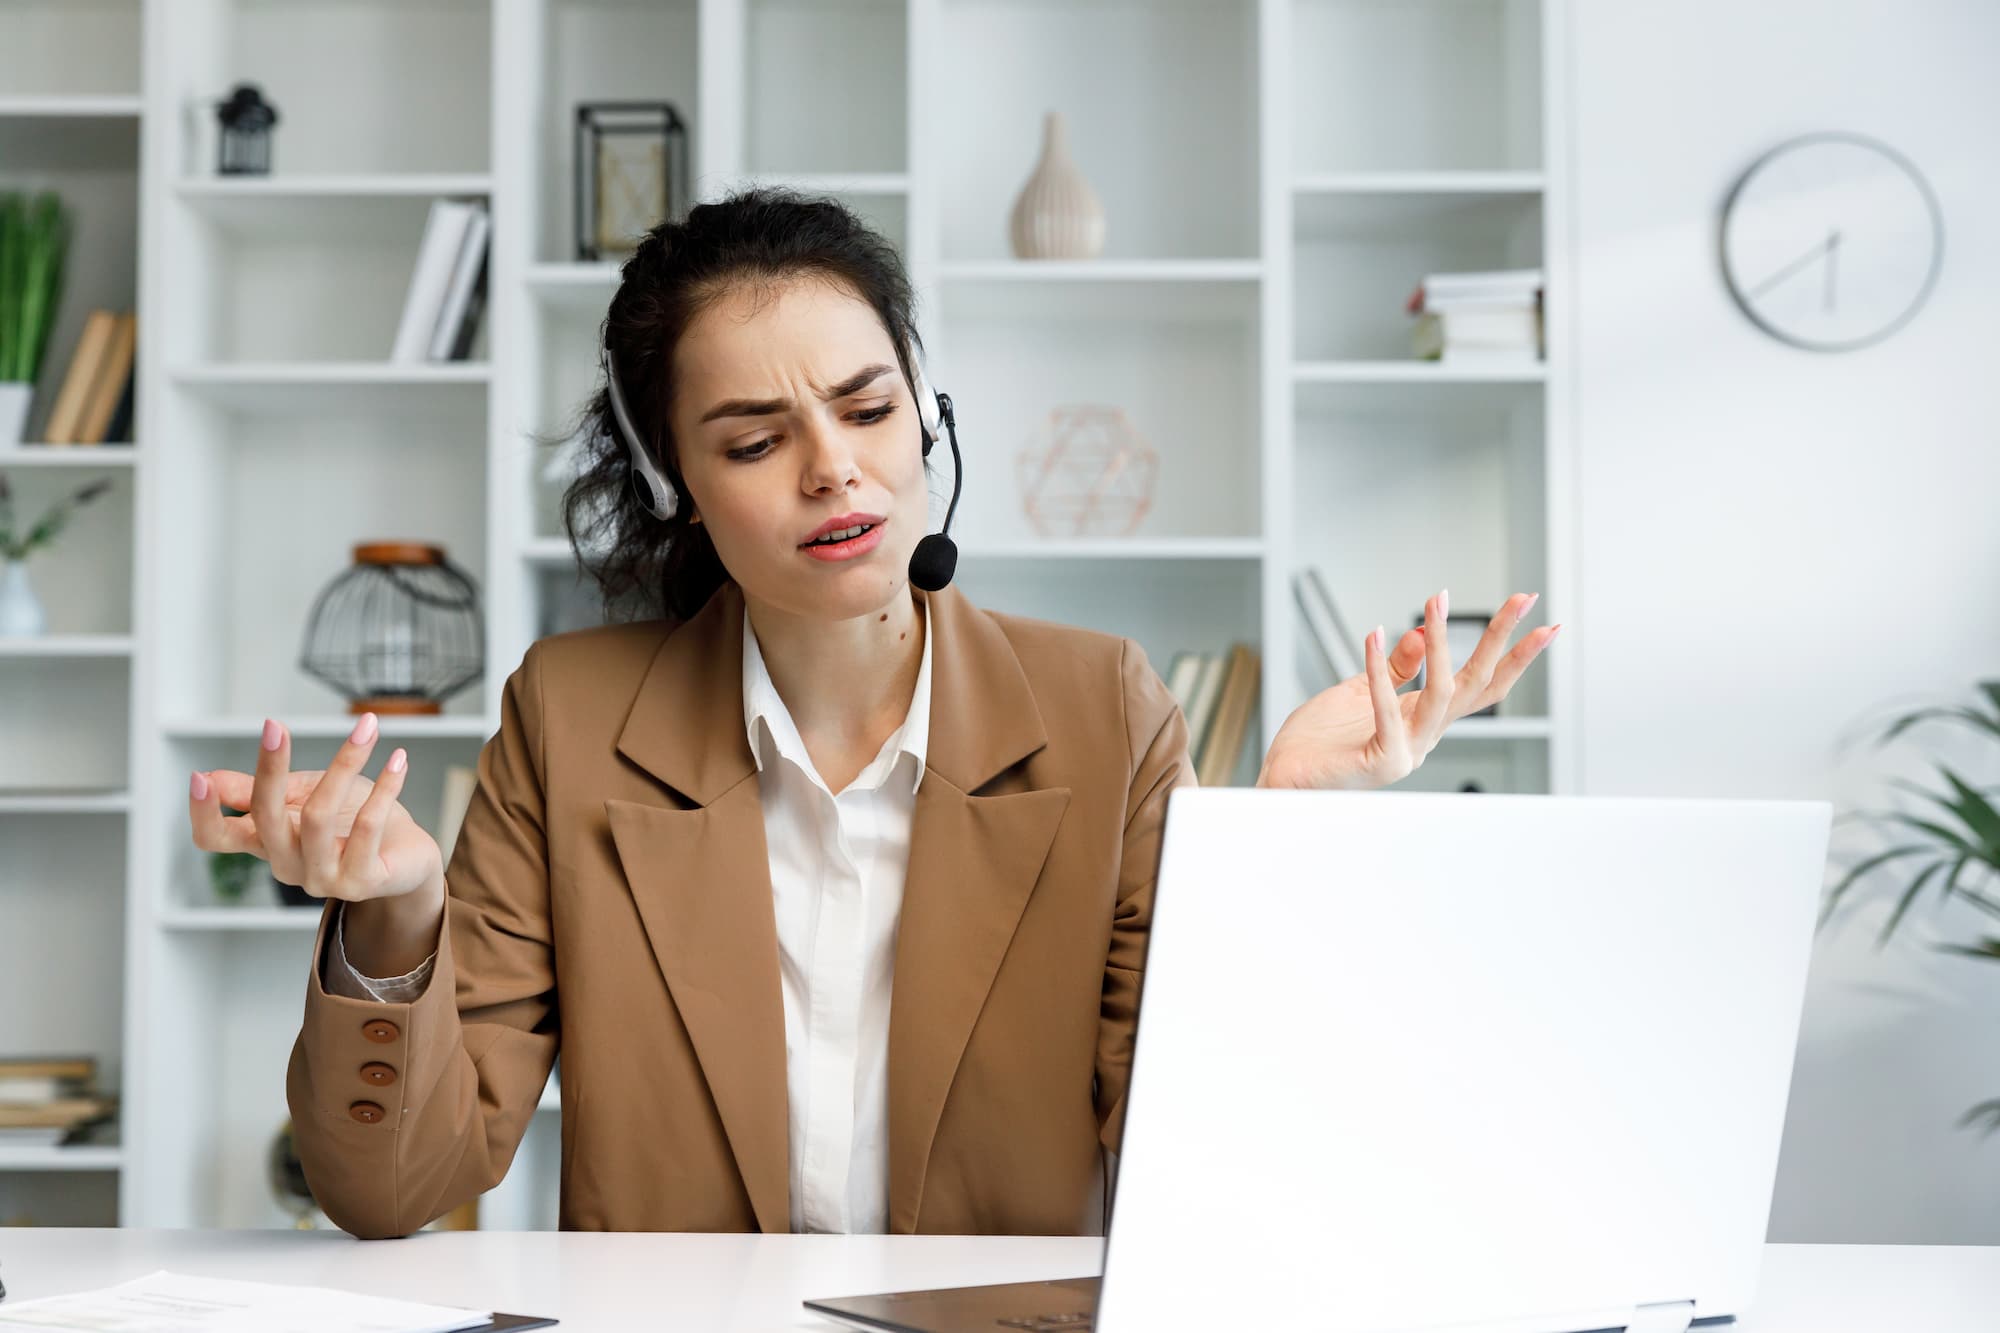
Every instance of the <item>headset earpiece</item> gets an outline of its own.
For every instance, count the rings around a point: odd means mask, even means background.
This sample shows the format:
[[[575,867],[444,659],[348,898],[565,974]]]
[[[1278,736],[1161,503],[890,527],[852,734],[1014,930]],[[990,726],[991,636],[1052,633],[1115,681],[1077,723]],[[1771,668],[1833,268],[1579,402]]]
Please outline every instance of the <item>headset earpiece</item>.
[[[659,519],[672,519],[680,511],[678,490],[662,473],[644,448],[627,407],[609,348],[607,344],[600,348],[609,397],[617,427],[630,455],[633,471],[634,488],[642,504]]]

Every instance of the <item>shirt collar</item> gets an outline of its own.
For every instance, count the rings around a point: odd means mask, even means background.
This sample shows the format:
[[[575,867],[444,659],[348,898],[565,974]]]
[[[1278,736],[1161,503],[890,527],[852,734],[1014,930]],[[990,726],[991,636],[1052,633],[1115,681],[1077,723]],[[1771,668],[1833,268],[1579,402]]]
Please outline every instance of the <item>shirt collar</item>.
[[[778,752],[819,780],[789,710],[771,680],[746,611],[742,618],[742,694],[745,732],[759,773],[765,769],[766,756],[757,725],[761,718]],[[933,642],[927,605],[919,622],[923,640],[919,669],[908,714],[892,741],[889,764],[891,774],[902,754],[912,756],[914,773],[909,789],[913,795],[920,785],[926,767],[929,737]],[[855,782],[877,787],[889,779],[886,773],[872,778],[868,769]]]

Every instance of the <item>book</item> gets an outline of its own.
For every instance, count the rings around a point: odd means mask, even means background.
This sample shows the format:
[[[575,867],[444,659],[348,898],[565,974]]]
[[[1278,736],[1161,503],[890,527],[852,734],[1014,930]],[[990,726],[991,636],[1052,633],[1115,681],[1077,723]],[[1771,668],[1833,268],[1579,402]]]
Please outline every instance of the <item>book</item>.
[[[1192,708],[1187,711],[1191,757],[1198,770],[1203,747],[1220,693],[1227,664],[1224,654],[1211,652],[1200,654],[1200,668],[1194,688]]]
[[[406,1301],[334,1287],[181,1274],[161,1269],[116,1285],[25,1300],[13,1299],[0,1306],[0,1325],[19,1318],[23,1324],[54,1329],[117,1329],[132,1333],[202,1333],[261,1328],[299,1333],[455,1333],[460,1330],[537,1328],[557,1325],[556,1318]]]
[[[133,370],[136,335],[136,312],[125,312],[116,316],[110,340],[95,376],[73,439],[78,444],[99,444],[104,442],[109,424]]]
[[[1428,274],[1421,280],[1407,302],[1406,309],[1412,314],[1469,306],[1534,304],[1544,284],[1543,269],[1526,269]]]
[[[1199,676],[1201,662],[1200,655],[1192,651],[1183,650],[1174,654],[1167,679],[1169,689],[1185,716],[1192,702],[1194,686]]]
[[[1341,615],[1317,566],[1308,565],[1297,571],[1297,595],[1313,639],[1320,648],[1336,683],[1366,671],[1361,639],[1354,635]]]
[[[0,1077],[53,1077],[89,1080],[96,1078],[96,1058],[88,1055],[42,1055],[38,1056],[0,1057]]]
[[[468,321],[474,291],[485,265],[490,231],[490,217],[484,204],[474,202],[455,259],[454,267],[431,332],[427,356],[432,361],[460,359],[461,331]]]
[[[1259,654],[1247,644],[1238,641],[1229,649],[1227,670],[1216,714],[1197,766],[1197,781],[1203,788],[1227,785],[1236,769],[1259,690]]]
[[[427,361],[430,336],[435,327],[465,234],[476,208],[473,204],[440,198],[432,202],[414,266],[390,359],[400,364]]]
[[[486,306],[489,288],[490,244],[480,262],[470,298],[458,327],[456,339],[450,348],[449,359],[462,361],[469,359]]]
[[[87,317],[44,429],[44,443],[64,444],[74,442],[74,433],[102,357],[109,344],[117,319],[116,313],[107,309],[93,309]]]

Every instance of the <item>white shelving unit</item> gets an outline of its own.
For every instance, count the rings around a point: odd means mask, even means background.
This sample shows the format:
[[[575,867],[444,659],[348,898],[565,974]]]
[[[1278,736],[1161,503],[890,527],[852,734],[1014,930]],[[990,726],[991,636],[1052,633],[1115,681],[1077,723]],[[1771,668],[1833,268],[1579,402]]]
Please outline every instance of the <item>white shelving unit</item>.
[[[0,643],[0,752],[25,757],[0,786],[0,1012],[33,1014],[3,1044],[94,1051],[126,1098],[120,1142],[105,1148],[0,1153],[0,1216],[175,1227],[288,1225],[264,1181],[318,911],[212,901],[181,797],[191,768],[251,768],[262,717],[288,721],[299,767],[321,767],[351,725],[344,702],[294,665],[311,598],[368,538],[435,540],[476,578],[486,619],[486,676],[434,718],[385,718],[378,754],[409,745],[411,812],[434,826],[446,764],[470,764],[498,722],[497,690],[532,639],[599,617],[564,538],[542,447],[595,385],[597,330],[618,269],[573,257],[571,131],[577,101],[664,96],[687,118],[699,198],[757,179],[837,194],[899,244],[914,281],[934,381],[955,398],[969,472],[957,519],[961,587],[979,604],[1133,635],[1163,672],[1175,651],[1252,640],[1264,656],[1259,714],[1235,777],[1249,783],[1269,736],[1320,681],[1303,646],[1290,578],[1306,562],[1322,568],[1354,629],[1405,629],[1440,585],[1464,614],[1538,588],[1534,625],[1560,620],[1571,596],[1563,0],[173,0],[3,0],[9,31],[35,38],[0,54],[0,145],[35,143],[32,165],[104,208],[106,163],[124,184],[125,302],[140,307],[138,447],[81,459],[0,448],[0,464],[31,497],[99,468],[120,482],[95,540],[64,543],[42,581],[65,618],[46,644]],[[1014,455],[1050,407],[1078,400],[1122,405],[1160,457],[1152,510],[1130,538],[1046,540],[1031,530],[1014,487]],[[1519,265],[1548,270],[1549,360],[1514,372],[1468,371],[1408,360],[1403,298],[1426,271]],[[431,199],[484,197],[495,218],[486,324],[468,362],[410,367],[385,361]],[[1497,716],[1462,719],[1405,787],[1561,791],[1570,786],[1574,687],[1560,652],[1537,664]],[[1103,256],[1034,264],[1008,254],[1005,221],[1053,107],[1110,217]],[[281,110],[270,178],[214,179],[208,101],[253,80]],[[537,1116],[508,1179],[482,1202],[483,1225],[555,1226],[558,1116]],[[74,294],[52,344],[60,362],[82,322]]]

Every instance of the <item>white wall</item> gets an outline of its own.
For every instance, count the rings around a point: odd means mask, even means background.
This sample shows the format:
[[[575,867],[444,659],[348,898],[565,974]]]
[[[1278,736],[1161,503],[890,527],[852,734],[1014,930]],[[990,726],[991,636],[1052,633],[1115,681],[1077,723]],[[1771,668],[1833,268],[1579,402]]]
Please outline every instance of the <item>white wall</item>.
[[[1555,650],[1581,654],[1582,785],[1589,793],[1828,798],[1840,809],[1889,804],[1888,765],[1913,778],[1931,771],[1914,747],[1904,760],[1836,744],[1919,699],[1968,698],[1975,679],[2000,677],[2000,302],[1999,4],[1989,0],[1576,0],[1573,51],[1580,570],[1578,603]],[[1884,951],[1869,944],[1887,901],[1879,889],[1866,909],[1823,938],[1816,953],[1770,1230],[1774,1241],[2000,1243],[2000,1140],[1953,1126],[1966,1106],[2000,1094],[2000,966],[1928,951],[1923,942],[1970,938],[1984,919],[1967,907],[1917,911]],[[1855,354],[1815,355],[1773,342],[1734,312],[1714,259],[1717,208],[1736,173],[1764,148],[1792,134],[1831,127],[1875,135],[1911,156],[1940,195],[1947,227],[1942,278],[1925,310],[1889,342]],[[1970,782],[2000,782],[2000,746],[1934,731]],[[1835,854],[1867,840],[1836,826]]]

